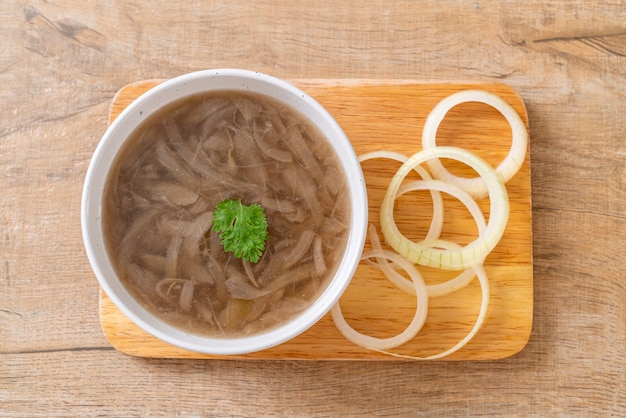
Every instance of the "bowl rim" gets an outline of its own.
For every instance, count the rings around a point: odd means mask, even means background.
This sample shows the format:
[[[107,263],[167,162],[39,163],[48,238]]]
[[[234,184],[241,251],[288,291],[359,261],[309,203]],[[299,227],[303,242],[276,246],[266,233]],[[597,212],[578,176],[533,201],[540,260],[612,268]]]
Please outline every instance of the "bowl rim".
[[[295,338],[319,321],[339,299],[349,284],[359,263],[365,239],[368,217],[368,204],[364,176],[357,156],[346,134],[333,117],[323,106],[305,92],[284,80],[263,73],[247,70],[226,68],[191,72],[165,81],[150,89],[128,105],[110,125],[97,145],[86,172],[81,201],[81,225],[84,244],[90,264],[102,289],[124,315],[142,329],[157,338],[175,346],[199,353],[220,355],[243,354],[264,350]],[[120,281],[109,260],[104,238],[102,218],[103,194],[111,167],[129,135],[148,118],[164,105],[200,92],[232,90],[247,91],[268,95],[293,107],[303,114],[302,107],[312,112],[308,117],[330,141],[343,166],[350,188],[351,210],[350,230],[343,258],[332,280],[311,306],[286,323],[266,331],[248,336],[232,338],[221,338],[196,335],[173,326],[159,319],[136,300]]]

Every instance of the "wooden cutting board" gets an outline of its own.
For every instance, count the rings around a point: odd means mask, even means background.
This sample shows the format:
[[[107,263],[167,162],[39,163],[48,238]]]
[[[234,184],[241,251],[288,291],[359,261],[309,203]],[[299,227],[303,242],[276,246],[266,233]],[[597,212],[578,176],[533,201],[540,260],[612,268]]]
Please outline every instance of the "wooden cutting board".
[[[467,89],[483,89],[499,95],[516,109],[527,125],[528,119],[523,101],[510,87],[500,84],[446,83],[436,84],[399,80],[291,80],[294,84],[318,100],[336,119],[352,142],[357,154],[384,149],[411,155],[421,148],[421,132],[426,116],[440,100],[455,92]],[[511,205],[511,216],[502,240],[486,261],[485,266],[491,284],[491,299],[487,318],[479,332],[465,347],[442,360],[477,360],[500,359],[517,353],[526,345],[531,331],[533,311],[533,273],[532,266],[530,160],[528,151],[521,171],[507,184]],[[102,290],[100,296],[100,319],[105,336],[116,349],[129,355],[162,358],[301,359],[330,360],[400,360],[395,357],[360,348],[347,340],[337,331],[329,315],[295,339],[261,352],[235,356],[213,356],[187,351],[156,339],[139,328],[120,312]],[[387,282],[378,271],[362,264],[340,302],[349,323],[357,330],[378,337],[388,337],[401,332],[413,316],[416,305],[415,297],[404,294]],[[429,300],[428,317],[424,327],[414,339],[393,352],[417,356],[428,356],[450,348],[468,333],[476,320],[481,300],[479,283],[475,279],[469,286],[453,294]],[[496,166],[510,149],[511,133],[508,124],[496,110],[484,104],[466,103],[452,109],[439,127],[437,143],[461,146],[476,152]],[[415,193],[397,204],[397,221],[402,231],[416,239],[424,235],[430,223],[430,195]],[[379,207],[388,183],[399,164],[384,160],[371,160],[363,163],[370,206],[370,220],[379,230]],[[476,229],[469,213],[451,198],[446,200],[445,236],[463,244],[475,239]],[[130,102],[161,81],[151,80],[131,84],[121,89],[112,101],[109,124]],[[424,268],[425,281],[432,284],[450,277],[450,273]],[[489,207],[487,200],[480,205],[487,215]],[[450,170],[463,170],[459,167],[450,166]]]

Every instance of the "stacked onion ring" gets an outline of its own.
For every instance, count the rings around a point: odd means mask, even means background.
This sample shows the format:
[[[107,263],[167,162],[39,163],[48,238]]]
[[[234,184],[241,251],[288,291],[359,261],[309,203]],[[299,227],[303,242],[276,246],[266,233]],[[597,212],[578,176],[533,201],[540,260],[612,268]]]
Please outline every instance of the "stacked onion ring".
[[[460,349],[475,336],[485,319],[489,302],[489,282],[483,266],[485,259],[498,244],[505,230],[510,212],[508,195],[505,185],[520,169],[525,159],[528,137],[526,126],[517,112],[503,99],[489,92],[477,90],[466,90],[454,94],[444,99],[435,106],[426,119],[422,134],[422,150],[409,157],[389,151],[378,151],[359,156],[361,162],[376,158],[391,159],[403,163],[390,181],[381,205],[380,225],[385,241],[394,251],[383,249],[375,228],[370,226],[369,235],[372,249],[363,253],[362,260],[374,265],[399,289],[416,296],[418,302],[416,311],[411,322],[405,330],[396,336],[387,338],[376,338],[359,333],[346,322],[338,302],[331,310],[331,315],[338,330],[350,341],[365,348],[405,358],[428,360],[442,358]],[[386,351],[406,343],[418,334],[427,318],[429,298],[443,296],[459,290],[469,284],[474,278],[478,278],[481,288],[481,305],[475,325],[464,338],[452,347],[440,353],[424,357],[418,357],[393,353]],[[511,149],[505,159],[495,168],[474,153],[458,147],[436,146],[436,136],[439,125],[452,107],[465,102],[475,102],[484,103],[498,110],[509,123],[512,133]],[[433,216],[427,235],[422,241],[412,241],[401,233],[394,219],[394,206],[396,199],[405,193],[415,190],[430,190],[433,201]],[[440,239],[443,224],[444,210],[440,192],[447,193],[462,202],[473,217],[478,229],[478,238],[464,246]],[[436,285],[427,285],[418,269],[418,265],[448,270],[460,270],[460,274],[452,279]],[[471,167],[479,176],[473,178],[456,177],[447,170],[439,159],[453,159]],[[486,223],[477,201],[488,197],[490,204],[489,217]],[[404,183],[407,175],[415,170],[422,179]],[[410,282],[396,270],[403,269],[411,278]]]

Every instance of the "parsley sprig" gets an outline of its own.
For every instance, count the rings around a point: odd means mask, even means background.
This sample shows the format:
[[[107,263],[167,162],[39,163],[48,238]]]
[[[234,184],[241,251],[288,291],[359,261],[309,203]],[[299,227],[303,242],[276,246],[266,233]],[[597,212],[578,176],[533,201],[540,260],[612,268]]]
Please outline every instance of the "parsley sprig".
[[[235,257],[255,263],[258,261],[265,247],[266,242],[268,238],[267,221],[263,207],[254,203],[248,206],[242,204],[241,199],[226,199],[218,204],[213,214],[213,231],[220,234],[221,242],[225,251],[234,253]]]

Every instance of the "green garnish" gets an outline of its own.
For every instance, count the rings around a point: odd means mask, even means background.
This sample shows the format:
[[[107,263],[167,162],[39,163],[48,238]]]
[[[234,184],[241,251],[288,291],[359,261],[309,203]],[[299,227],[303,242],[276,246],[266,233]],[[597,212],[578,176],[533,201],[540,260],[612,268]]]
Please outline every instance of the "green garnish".
[[[268,238],[267,221],[263,207],[254,203],[248,206],[241,203],[241,199],[236,200],[230,199],[226,199],[218,204],[213,214],[213,226],[212,230],[220,234],[221,242],[225,251],[234,253],[235,257],[255,263],[259,260]]]

